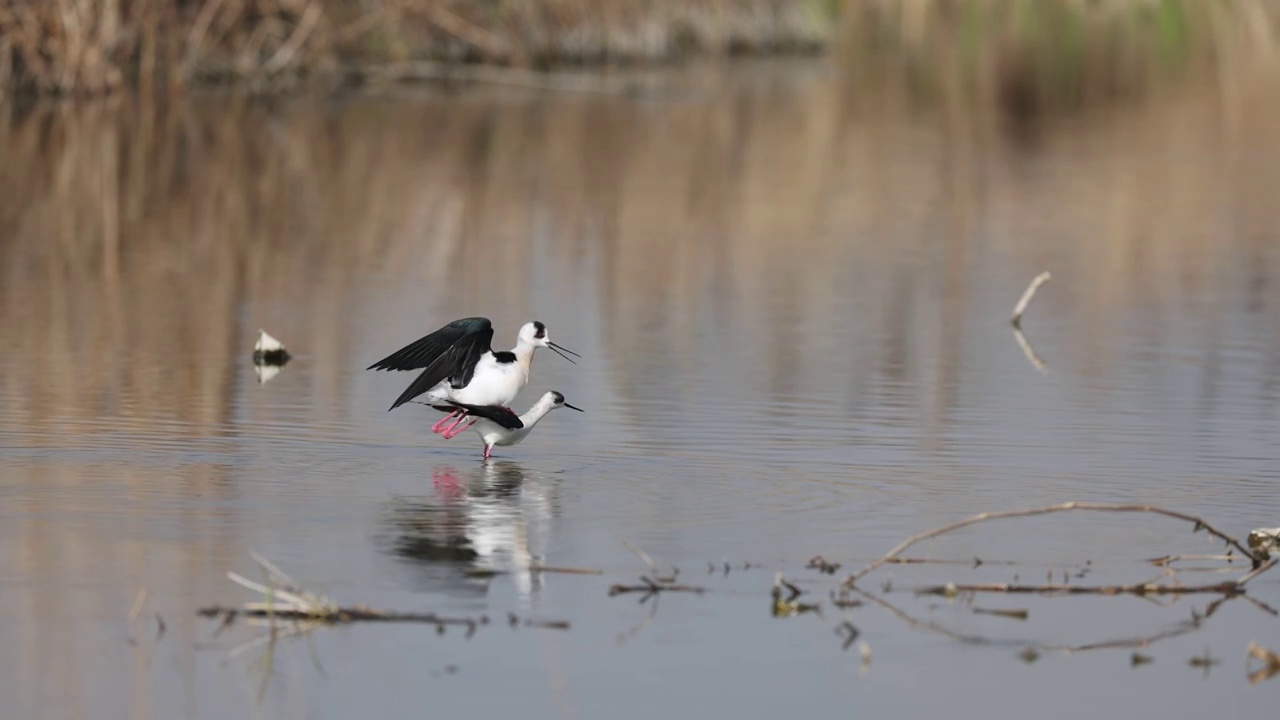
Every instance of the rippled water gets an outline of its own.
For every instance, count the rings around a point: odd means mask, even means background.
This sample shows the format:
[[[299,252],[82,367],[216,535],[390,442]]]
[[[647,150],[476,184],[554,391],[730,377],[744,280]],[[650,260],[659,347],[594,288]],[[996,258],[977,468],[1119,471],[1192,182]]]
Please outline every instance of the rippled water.
[[[1280,523],[1278,253],[1280,150],[1276,85],[1198,88],[1017,133],[979,111],[860,92],[818,63],[686,75],[670,93],[611,96],[492,90],[267,102],[207,96],[168,111],[125,101],[9,112],[0,137],[0,545],[0,695],[16,717],[382,717],[428,710],[537,717],[642,717],[699,710],[743,716],[833,714],[1075,717],[1102,707],[1123,715],[1262,715],[1274,706],[1279,680],[1249,687],[1244,652],[1250,639],[1275,648],[1280,620],[1242,599],[1224,603],[1196,629],[1180,625],[1214,599],[981,597],[952,603],[902,590],[948,580],[1035,582],[1089,565],[1088,582],[1140,582],[1159,573],[1142,558],[1218,549],[1176,522],[1132,515],[1071,515],[976,526],[919,549],[919,555],[987,564],[888,566],[867,580],[893,607],[832,608],[826,594],[843,576],[909,535],[974,513],[1075,500],[1156,503],[1199,515],[1235,535]],[[545,320],[554,340],[585,356],[574,366],[542,350],[518,407],[555,388],[587,413],[554,412],[527,440],[483,464],[474,433],[445,441],[426,431],[438,415],[418,405],[385,410],[413,376],[362,368],[446,321],[471,314],[492,317],[503,348],[526,319]],[[471,638],[408,624],[325,629],[237,653],[262,630],[240,622],[221,633],[196,607],[254,599],[224,577],[228,569],[256,579],[250,549],[341,602],[492,619]],[[708,592],[646,601],[606,593],[646,569],[624,539]],[[803,584],[824,614],[771,618],[769,592],[776,571]],[[1027,281],[1046,268],[1054,274],[1029,307],[1023,330],[1047,372],[1032,367],[1007,320]],[[261,383],[249,356],[259,326],[283,340],[296,357]],[[1165,635],[1142,649],[1156,661],[1130,669],[1131,647],[1062,654],[1048,648]],[[1261,575],[1250,595],[1280,608],[1280,575]],[[847,618],[872,652],[870,666],[835,631]],[[568,631],[507,625],[507,615],[570,622]],[[816,554],[845,564],[833,578],[803,567]],[[537,564],[598,569],[601,576],[530,572]],[[1026,621],[973,613],[972,607],[1028,609]],[[1222,661],[1205,672],[1187,661],[1206,650]],[[1030,643],[1043,648],[1034,664],[1018,658]],[[1186,583],[1228,576],[1184,572]]]

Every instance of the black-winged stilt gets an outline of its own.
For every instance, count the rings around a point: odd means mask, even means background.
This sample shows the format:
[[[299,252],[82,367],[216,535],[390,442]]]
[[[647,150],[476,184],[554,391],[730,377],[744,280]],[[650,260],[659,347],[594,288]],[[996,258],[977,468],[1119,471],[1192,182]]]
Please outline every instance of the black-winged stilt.
[[[454,437],[467,429],[476,430],[485,444],[483,458],[490,458],[494,446],[511,446],[519,443],[530,433],[538,422],[551,411],[563,406],[581,412],[586,412],[566,402],[563,394],[557,391],[547,391],[526,413],[517,416],[512,410],[499,406],[485,406],[456,402],[450,403],[474,418],[464,426],[457,421],[446,430],[433,430],[442,434],[446,439]],[[449,415],[440,422],[440,426],[453,415]],[[449,410],[447,406],[436,409]]]
[[[425,369],[392,404],[393,409],[421,395],[426,394],[426,403],[450,413],[444,420],[434,426],[432,431],[450,438],[468,412],[465,406],[498,406],[511,412],[507,406],[527,384],[534,351],[539,347],[547,347],[571,362],[570,354],[580,357],[575,353],[550,341],[545,324],[533,320],[521,326],[516,346],[510,351],[494,351],[491,346],[494,331],[490,320],[482,316],[454,321],[375,363],[366,369],[389,370]],[[450,419],[456,421],[446,429],[444,422]]]

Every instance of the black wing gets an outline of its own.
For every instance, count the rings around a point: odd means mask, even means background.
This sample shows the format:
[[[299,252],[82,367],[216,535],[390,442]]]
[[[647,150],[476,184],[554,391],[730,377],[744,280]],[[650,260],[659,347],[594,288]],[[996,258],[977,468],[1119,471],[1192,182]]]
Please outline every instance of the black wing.
[[[465,386],[472,378],[474,368],[482,354],[491,351],[491,342],[494,332],[490,320],[481,316],[454,321],[375,363],[366,369],[405,371],[426,368],[401,395],[389,409],[393,409],[425,392],[446,379],[458,387]]]
[[[511,410],[496,405],[473,405],[458,403],[453,404],[466,410],[472,415],[490,420],[507,429],[516,430],[524,427],[523,423],[517,415]]]

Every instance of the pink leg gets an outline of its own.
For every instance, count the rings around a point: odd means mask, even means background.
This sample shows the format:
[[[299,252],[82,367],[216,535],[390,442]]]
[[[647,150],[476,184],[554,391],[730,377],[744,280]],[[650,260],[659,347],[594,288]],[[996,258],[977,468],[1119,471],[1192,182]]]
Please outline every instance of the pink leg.
[[[456,428],[466,417],[465,411],[459,410],[455,420],[450,424],[444,427],[439,433],[448,439],[450,431]]]
[[[433,433],[440,433],[447,422],[460,412],[460,410],[455,409],[439,421],[433,425],[431,429]]]
[[[491,457],[492,445],[486,445],[484,451],[483,456],[486,460]]]
[[[475,423],[475,419],[463,425],[455,427],[451,426],[448,431],[443,434],[444,439],[451,439],[455,437],[471,427]]]

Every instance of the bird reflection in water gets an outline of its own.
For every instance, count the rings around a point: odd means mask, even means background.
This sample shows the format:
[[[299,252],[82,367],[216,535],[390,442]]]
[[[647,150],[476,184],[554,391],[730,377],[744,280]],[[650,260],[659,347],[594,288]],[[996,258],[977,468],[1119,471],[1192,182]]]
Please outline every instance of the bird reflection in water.
[[[502,459],[463,472],[452,466],[438,466],[432,470],[431,495],[393,497],[384,515],[384,546],[391,553],[424,569],[421,579],[431,590],[475,599],[487,595],[493,579],[509,573],[523,601],[542,588],[542,574],[530,572],[531,567],[541,562],[555,503],[550,480],[525,470],[519,463]]]

